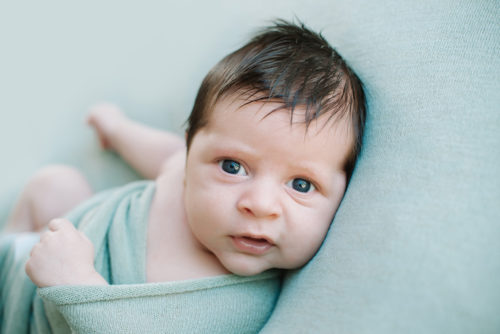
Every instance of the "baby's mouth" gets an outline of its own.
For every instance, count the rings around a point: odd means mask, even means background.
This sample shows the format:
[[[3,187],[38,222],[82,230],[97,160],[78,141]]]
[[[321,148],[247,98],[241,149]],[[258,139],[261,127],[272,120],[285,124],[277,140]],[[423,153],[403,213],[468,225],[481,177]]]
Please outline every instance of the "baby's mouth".
[[[243,252],[258,255],[264,254],[266,252],[275,245],[266,238],[260,237],[256,237],[241,235],[243,236],[232,236],[232,240],[235,247],[239,250]]]

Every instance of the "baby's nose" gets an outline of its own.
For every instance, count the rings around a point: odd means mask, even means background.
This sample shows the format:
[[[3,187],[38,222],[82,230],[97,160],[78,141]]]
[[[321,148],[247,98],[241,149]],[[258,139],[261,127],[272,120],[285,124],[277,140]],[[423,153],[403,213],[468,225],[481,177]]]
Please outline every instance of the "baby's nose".
[[[275,219],[281,216],[282,212],[282,206],[281,208],[279,186],[275,185],[271,180],[257,180],[247,186],[247,187],[240,197],[237,204],[238,210],[244,214],[254,216],[252,217],[263,219]]]

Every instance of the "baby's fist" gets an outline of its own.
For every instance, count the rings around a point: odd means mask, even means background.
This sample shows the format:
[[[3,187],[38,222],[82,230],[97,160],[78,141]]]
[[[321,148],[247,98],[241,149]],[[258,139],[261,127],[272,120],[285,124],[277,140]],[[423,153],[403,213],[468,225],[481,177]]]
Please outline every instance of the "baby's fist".
[[[101,145],[104,149],[114,149],[113,144],[113,137],[118,130],[121,124],[126,118],[118,106],[108,103],[100,103],[90,108],[87,119],[87,123],[95,129]]]
[[[60,285],[79,285],[106,284],[105,280],[96,272],[93,264],[94,258],[94,247],[88,238],[81,232],[77,230],[68,220],[62,219],[54,219],[48,225],[48,230],[41,235],[40,242],[34,246],[31,252],[30,257],[26,264],[26,272],[32,281],[39,287],[44,287]]]

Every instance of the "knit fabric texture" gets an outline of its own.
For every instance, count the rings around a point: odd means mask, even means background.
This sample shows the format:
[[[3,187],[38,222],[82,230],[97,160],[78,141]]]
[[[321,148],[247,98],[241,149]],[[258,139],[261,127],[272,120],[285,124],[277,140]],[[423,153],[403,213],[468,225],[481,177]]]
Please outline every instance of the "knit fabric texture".
[[[268,271],[256,276],[246,277],[227,275],[184,281],[147,284],[145,270],[147,223],[150,204],[155,190],[154,181],[138,181],[125,186],[100,193],[68,214],[67,218],[89,237],[95,248],[95,268],[112,286],[57,286],[37,289],[25,274],[24,265],[32,246],[40,238],[35,234],[5,235],[0,237],[0,328],[2,333],[238,333],[255,333],[262,327],[272,311],[280,291],[280,271]]]

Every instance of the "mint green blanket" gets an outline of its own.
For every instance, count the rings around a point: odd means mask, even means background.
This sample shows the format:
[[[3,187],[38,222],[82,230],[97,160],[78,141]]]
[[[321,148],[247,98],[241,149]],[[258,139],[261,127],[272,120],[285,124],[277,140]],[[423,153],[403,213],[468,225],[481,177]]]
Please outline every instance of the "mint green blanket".
[[[264,325],[273,309],[280,291],[280,274],[276,271],[266,272],[256,276],[244,277],[229,275],[186,281],[146,284],[145,266],[147,219],[149,208],[155,189],[153,181],[142,181],[101,193],[71,212],[67,217],[71,221],[91,239],[95,247],[95,267],[112,286],[62,286],[36,289],[24,272],[24,265],[32,245],[38,241],[37,234],[4,235],[0,237],[0,333],[6,333],[228,333],[256,333]]]

